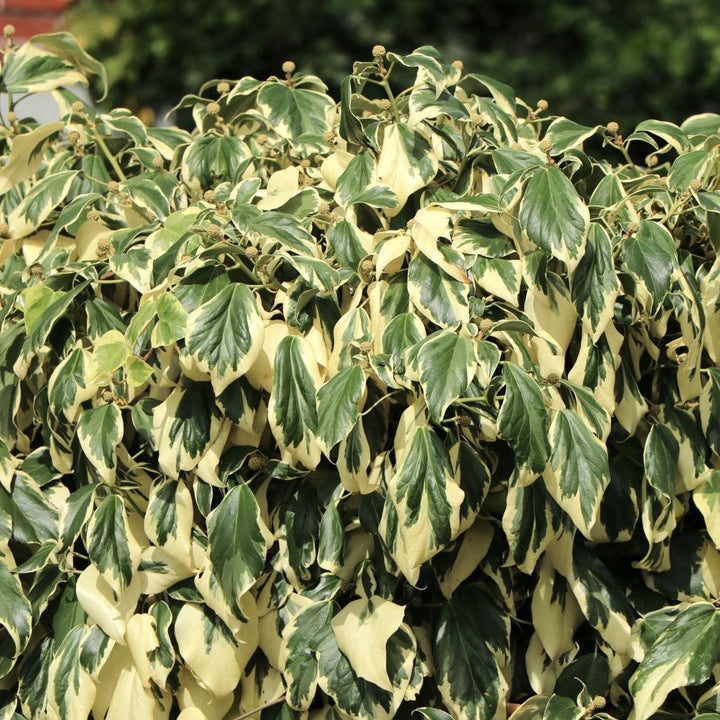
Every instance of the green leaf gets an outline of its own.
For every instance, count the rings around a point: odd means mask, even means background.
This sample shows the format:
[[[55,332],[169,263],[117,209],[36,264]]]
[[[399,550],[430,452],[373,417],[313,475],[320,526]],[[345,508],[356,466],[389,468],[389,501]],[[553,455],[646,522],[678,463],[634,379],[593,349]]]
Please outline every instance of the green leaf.
[[[505,699],[508,687],[501,669],[509,652],[509,620],[505,614],[478,585],[462,585],[442,609],[433,640],[436,677],[439,689],[446,706],[457,716],[474,720],[498,720],[505,717]]]
[[[526,372],[513,363],[507,362],[503,364],[502,373],[506,388],[505,396],[498,417],[498,435],[505,440],[514,449],[517,465],[524,466],[536,473],[542,473],[550,455],[546,426],[546,413],[543,397],[537,384]]]
[[[99,75],[99,83],[103,94],[97,99],[100,103],[105,99],[107,91],[107,74],[103,64],[88,54],[81,46],[75,36],[68,32],[57,32],[51,33],[34,35],[30,42],[39,45],[65,60],[86,75]],[[87,80],[83,84],[87,85]]]
[[[28,93],[40,93],[54,90],[63,86],[67,87],[79,83],[87,86],[87,78],[69,62],[55,54],[42,50],[32,42],[27,42],[19,48],[8,54],[4,61],[3,73],[0,79],[0,91],[12,95],[18,96]]]
[[[679,191],[684,191],[689,189],[690,183],[696,180],[704,182],[709,168],[711,167],[715,157],[712,151],[704,150],[697,150],[678,156],[675,160],[672,165],[668,174],[668,185],[672,190]]]
[[[653,301],[653,313],[663,301],[670,287],[671,280],[677,263],[675,246],[672,235],[664,226],[656,222],[642,220],[636,234],[626,238],[624,246],[624,261],[627,268],[636,278],[644,283]]]
[[[345,207],[358,203],[364,203],[376,207],[392,208],[398,204],[398,199],[392,189],[386,185],[378,184],[373,180],[376,170],[376,162],[371,152],[361,152],[352,159],[338,179],[334,199],[340,206]]]
[[[591,223],[584,254],[571,276],[571,292],[573,301],[582,320],[583,326],[589,330],[593,340],[597,340],[612,320],[614,315],[615,300],[621,289],[614,267],[611,243],[606,231],[599,223]]]
[[[572,410],[562,409],[557,411],[550,427],[549,442],[552,448],[551,461],[553,473],[547,473],[546,483],[550,492],[558,503],[586,537],[590,537],[590,531],[597,519],[603,493],[610,480],[607,450],[604,444],[594,436],[584,421]]]
[[[536,169],[526,187],[520,205],[519,219],[522,229],[526,232],[530,240],[546,252],[564,261],[572,268],[582,256],[589,227],[589,212],[569,179],[556,167]]]
[[[438,169],[438,160],[429,143],[424,137],[404,123],[392,123],[384,127],[382,146],[378,160],[375,178],[379,183],[390,187],[397,197],[397,207],[385,211],[388,216],[396,216],[405,205],[409,196],[414,192],[424,187],[435,175]]]
[[[260,509],[253,493],[247,485],[239,485],[230,490],[220,504],[208,517],[208,534],[209,546],[208,551],[214,574],[229,608],[240,619],[244,618],[240,603],[240,599],[258,579],[263,572],[266,554],[270,546],[271,536],[260,515]]]
[[[13,538],[20,543],[40,543],[58,538],[58,513],[36,481],[23,473],[17,473],[13,485],[11,497],[12,502]]]
[[[642,661],[630,680],[629,688],[635,703],[630,720],[645,720],[661,707],[669,693],[673,690],[703,683],[710,677],[714,667],[720,658],[720,613],[711,603],[697,602],[682,610],[675,619],[660,635],[643,657]]]
[[[600,126],[589,127],[581,125],[564,117],[557,117],[550,125],[547,129],[544,139],[551,143],[551,152],[554,154],[561,154],[570,149],[577,148],[581,148],[584,141],[595,134]]]
[[[343,565],[345,542],[345,534],[340,514],[336,506],[333,504],[328,506],[323,514],[320,525],[317,555],[317,562],[320,567],[330,572],[337,573]]]
[[[95,510],[88,526],[87,543],[88,555],[108,584],[119,594],[129,585],[140,560],[140,552],[131,534],[124,505],[120,496],[112,494],[106,497]]]
[[[670,145],[681,155],[690,145],[688,138],[683,131],[674,124],[669,122],[657,120],[647,120],[640,123],[635,129],[634,133],[644,133],[648,132],[658,136]]]
[[[520,570],[526,573],[532,572],[540,556],[554,538],[561,526],[561,512],[546,488],[541,477],[528,485],[514,483],[509,487],[502,522],[509,547],[516,564]]]
[[[275,357],[272,392],[268,409],[269,424],[283,452],[283,461],[292,464],[295,460],[310,468],[314,468],[320,460],[320,449],[317,443],[318,421],[316,402],[316,390],[319,380],[316,363],[309,346],[305,340],[296,336],[286,336],[279,343]]]
[[[646,440],[643,455],[643,461],[645,469],[645,475],[652,487],[668,498],[673,498],[676,492],[677,470],[679,447],[676,439],[668,427],[656,424],[652,426]]]
[[[0,647],[0,678],[4,678],[11,670],[20,654],[24,651],[29,641],[32,627],[32,611],[30,603],[23,593],[23,589],[18,577],[10,572],[4,561],[0,566],[0,624],[4,629],[4,634],[8,635],[11,642],[4,641]]]
[[[124,425],[120,409],[113,402],[102,406],[83,411],[79,418],[77,428],[78,439],[85,455],[95,468],[104,482],[110,484],[114,482],[117,463],[116,448],[121,442],[124,430]]]
[[[469,285],[451,277],[420,252],[409,263],[407,284],[411,302],[422,315],[440,327],[449,327],[461,322],[469,322]]]
[[[318,661],[316,654],[307,650],[316,650],[319,639],[329,632],[332,615],[332,604],[328,602],[321,602],[311,605],[294,616],[283,630],[283,644],[284,674],[287,684],[287,700],[291,707],[300,710],[307,709],[314,697],[317,685]]]
[[[430,427],[424,426],[417,429],[393,476],[389,479],[380,531],[393,558],[407,578],[414,582],[420,565],[444,548],[458,534],[460,522],[459,513],[464,496],[453,474],[448,452],[438,436]]]
[[[85,649],[85,644],[94,634],[92,629],[83,624],[78,624],[69,631],[57,648],[49,669],[48,690],[48,699],[49,705],[59,717],[69,720],[82,720],[89,716],[96,694],[95,682],[81,665],[81,657]]]
[[[156,300],[156,309],[158,320],[151,334],[151,342],[154,347],[167,346],[186,336],[186,324],[187,314],[177,298],[169,293],[164,293]]]
[[[53,173],[37,181],[30,190],[24,196],[21,202],[9,213],[8,222],[12,230],[14,237],[24,237],[30,234],[40,227],[54,209],[67,197],[73,182],[78,175],[78,171],[68,170]]]
[[[586,708],[580,707],[574,699],[558,695],[552,695],[548,701],[541,720],[580,720],[587,717]]]
[[[193,179],[204,189],[213,187],[218,183],[226,181],[234,183],[247,163],[243,162],[249,157],[249,150],[240,138],[230,135],[217,136],[212,134],[208,134],[196,138],[186,149],[183,157],[182,170],[183,177],[189,185]]]
[[[323,444],[323,450],[327,455],[336,444],[345,439],[359,418],[359,404],[365,390],[365,375],[361,367],[356,364],[342,369],[318,390],[317,397],[318,420],[317,431],[318,440]]]
[[[693,492],[693,499],[697,507],[703,515],[708,533],[716,547],[720,547],[720,469],[710,469],[703,477],[703,482]]]
[[[255,295],[245,284],[233,283],[223,288],[210,300],[199,307],[188,316],[186,343],[199,368],[209,373],[215,393],[219,396],[226,387],[246,373],[261,351],[264,337],[264,325],[258,311]]]
[[[317,142],[329,128],[328,119],[328,112],[333,106],[333,102],[327,95],[308,89],[291,88],[280,82],[274,83],[268,82],[258,92],[257,101],[260,108],[268,118],[273,128],[281,137],[290,139],[296,142]]]
[[[30,132],[17,135],[14,139],[12,145],[12,150],[6,163],[0,170],[0,195],[4,194],[13,187],[31,178],[40,167],[43,159],[43,153],[46,146],[64,126],[61,121],[43,124]]]
[[[160,467],[173,478],[178,478],[178,472],[194,469],[217,434],[220,422],[220,414],[211,383],[194,381],[184,377],[167,399],[153,409],[153,428],[152,437],[158,445]]]
[[[469,339],[453,331],[437,331],[416,345],[407,355],[407,364],[417,372],[432,419],[437,422],[441,421],[449,405],[463,395],[475,375],[477,363],[474,350],[474,343]]]

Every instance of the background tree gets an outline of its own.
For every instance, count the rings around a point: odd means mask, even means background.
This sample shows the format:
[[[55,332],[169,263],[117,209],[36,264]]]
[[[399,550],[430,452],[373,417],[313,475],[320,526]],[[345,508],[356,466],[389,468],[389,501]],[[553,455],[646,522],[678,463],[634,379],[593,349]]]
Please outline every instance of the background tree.
[[[166,110],[184,93],[194,92],[209,78],[279,75],[283,60],[293,59],[301,71],[319,74],[333,86],[348,72],[353,59],[367,55],[373,44],[380,43],[397,52],[408,52],[423,44],[435,44],[445,57],[462,59],[466,65],[508,83],[526,100],[548,98],[552,111],[591,125],[617,120],[625,133],[641,119],[656,117],[677,122],[692,114],[720,109],[715,90],[720,79],[720,17],[714,0],[598,0],[589,6],[568,0],[518,0],[514,2],[462,0],[441,7],[435,0],[398,0],[390,4],[374,0],[357,0],[349,6],[344,0],[243,0],[216,0],[211,4],[187,0],[158,0],[142,3],[131,0],[77,0],[69,14],[69,27],[109,69],[111,93],[107,104]]]

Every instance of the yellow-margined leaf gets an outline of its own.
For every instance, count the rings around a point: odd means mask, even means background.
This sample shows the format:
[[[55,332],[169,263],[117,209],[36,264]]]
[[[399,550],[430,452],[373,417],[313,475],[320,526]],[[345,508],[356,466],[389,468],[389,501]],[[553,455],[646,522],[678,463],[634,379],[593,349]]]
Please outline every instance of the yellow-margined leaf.
[[[382,688],[391,691],[393,686],[387,674],[387,653],[386,646],[389,639],[399,628],[404,619],[404,607],[377,596],[373,596],[367,599],[358,599],[345,606],[332,620],[331,625],[340,650],[347,658],[356,674]]]

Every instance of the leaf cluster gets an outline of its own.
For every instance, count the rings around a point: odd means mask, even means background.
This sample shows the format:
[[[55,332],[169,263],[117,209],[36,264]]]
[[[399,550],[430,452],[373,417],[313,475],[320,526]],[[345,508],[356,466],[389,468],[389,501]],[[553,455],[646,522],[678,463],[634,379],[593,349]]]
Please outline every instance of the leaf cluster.
[[[589,127],[526,104],[507,85],[447,63],[429,46],[401,56],[377,47],[371,61],[355,63],[336,103],[319,78],[302,74],[210,82],[178,104],[192,111],[195,131],[146,126],[124,108],[103,113],[75,98],[65,86],[104,70],[66,34],[37,37],[5,54],[0,84],[12,107],[2,126],[0,286],[0,670],[5,718],[234,718],[258,710],[263,718],[370,719],[397,717],[535,718],[719,717],[720,471],[720,230],[719,115],[702,114],[681,124],[648,120],[624,138],[615,125]],[[61,121],[44,126],[20,115],[24,95],[50,90],[61,107]],[[615,164],[584,152],[590,137],[618,155]],[[395,82],[398,67],[415,77],[407,88]],[[645,165],[632,162],[633,147],[643,148]]]

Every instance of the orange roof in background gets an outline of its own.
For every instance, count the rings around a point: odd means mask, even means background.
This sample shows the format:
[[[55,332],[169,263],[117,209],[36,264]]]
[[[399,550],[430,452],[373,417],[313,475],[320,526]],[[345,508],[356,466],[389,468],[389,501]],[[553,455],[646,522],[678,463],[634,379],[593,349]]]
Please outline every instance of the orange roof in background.
[[[10,24],[16,28],[15,42],[21,42],[34,35],[42,33],[52,32],[62,28],[62,14],[69,4],[69,0],[0,0],[0,27]]]

